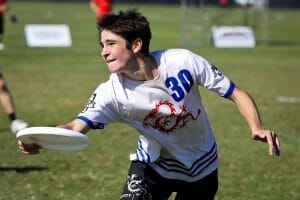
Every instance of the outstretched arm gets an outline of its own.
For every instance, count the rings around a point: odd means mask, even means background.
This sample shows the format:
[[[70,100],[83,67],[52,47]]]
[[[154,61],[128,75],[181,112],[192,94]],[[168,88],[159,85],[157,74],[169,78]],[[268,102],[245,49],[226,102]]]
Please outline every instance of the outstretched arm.
[[[268,143],[269,150],[269,154],[279,156],[280,154],[280,145],[278,137],[274,130],[263,129],[259,112],[254,101],[250,95],[241,89],[237,87],[236,87],[233,92],[229,99],[233,101],[237,105],[238,109],[241,114],[245,119],[251,131],[251,135],[254,140],[259,140]]]
[[[63,128],[73,130],[78,132],[86,134],[90,129],[90,128],[87,123],[79,119],[76,119],[68,123],[59,125],[56,127]]]
[[[76,119],[68,123],[59,125],[56,127],[68,129],[80,132],[86,134],[90,129],[90,127],[83,121],[79,119]],[[31,144],[26,144],[24,143],[20,140],[18,140],[18,146],[20,150],[22,153],[27,155],[34,154],[38,154],[40,149],[43,147],[35,143]]]

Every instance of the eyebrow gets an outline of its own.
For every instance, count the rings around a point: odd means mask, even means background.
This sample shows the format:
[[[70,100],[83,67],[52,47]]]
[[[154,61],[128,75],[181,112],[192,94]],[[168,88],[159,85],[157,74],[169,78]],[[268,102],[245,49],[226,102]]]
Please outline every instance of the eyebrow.
[[[108,39],[104,41],[104,43],[115,42],[117,42],[117,40],[109,39]]]
[[[109,39],[105,40],[104,42],[100,41],[100,45],[103,45],[104,43],[117,42],[117,40]]]

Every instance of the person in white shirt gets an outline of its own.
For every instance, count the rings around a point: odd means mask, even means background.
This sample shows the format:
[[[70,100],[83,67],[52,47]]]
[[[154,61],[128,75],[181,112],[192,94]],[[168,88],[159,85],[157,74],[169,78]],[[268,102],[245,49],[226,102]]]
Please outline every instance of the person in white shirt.
[[[198,86],[206,88],[214,92],[218,95],[234,102],[250,128],[252,139],[267,142],[270,155],[280,155],[279,141],[276,133],[272,130],[263,129],[258,110],[252,98],[218,70],[215,66],[204,58],[186,49],[168,49],[160,50],[149,53],[149,46],[151,37],[151,30],[148,20],[141,14],[133,9],[115,14],[107,14],[97,23],[100,34],[101,56],[106,63],[111,74],[108,80],[97,87],[81,113],[73,121],[57,126],[64,128],[86,133],[91,129],[101,129],[114,122],[122,122],[133,126],[139,133],[139,138],[135,155],[130,155],[131,163],[124,189],[121,195],[120,200],[131,199],[161,200],[169,198],[172,192],[176,192],[176,200],[205,199],[213,199],[218,189],[218,158],[217,147],[209,121],[199,93]],[[40,146],[32,144],[25,144],[18,140],[19,147],[22,153],[27,154],[39,153]]]

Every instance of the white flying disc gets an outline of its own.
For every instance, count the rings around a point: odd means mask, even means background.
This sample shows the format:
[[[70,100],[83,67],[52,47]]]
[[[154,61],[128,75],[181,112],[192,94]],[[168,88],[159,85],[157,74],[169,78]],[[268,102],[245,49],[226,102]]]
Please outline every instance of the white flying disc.
[[[79,150],[85,148],[89,145],[90,141],[88,137],[85,135],[79,132],[67,129],[55,127],[31,127],[20,130],[17,134],[16,137],[26,144],[30,144],[35,143],[42,146],[43,149],[64,150]]]

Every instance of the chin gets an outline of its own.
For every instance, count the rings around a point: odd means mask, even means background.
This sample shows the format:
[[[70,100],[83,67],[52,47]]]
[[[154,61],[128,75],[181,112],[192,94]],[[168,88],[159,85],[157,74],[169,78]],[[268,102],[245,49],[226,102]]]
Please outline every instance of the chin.
[[[123,71],[121,70],[125,68],[119,65],[108,65],[108,68],[111,73],[115,73]]]
[[[119,68],[110,67],[108,68],[110,72],[111,73],[116,73],[120,71]]]

